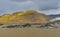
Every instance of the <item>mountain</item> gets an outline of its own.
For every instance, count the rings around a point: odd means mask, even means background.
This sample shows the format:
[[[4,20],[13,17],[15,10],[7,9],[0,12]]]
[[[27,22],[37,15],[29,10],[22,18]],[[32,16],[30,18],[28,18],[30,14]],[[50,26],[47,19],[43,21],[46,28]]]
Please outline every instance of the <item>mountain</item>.
[[[26,11],[22,12],[24,11],[16,12],[12,13],[14,14],[5,14],[1,16],[0,17],[0,23],[5,24],[20,24],[33,23],[47,23],[52,17],[49,16],[38,12],[33,10],[28,10]]]
[[[55,14],[57,15],[48,15],[50,16],[55,17],[53,18],[60,17],[60,14]]]

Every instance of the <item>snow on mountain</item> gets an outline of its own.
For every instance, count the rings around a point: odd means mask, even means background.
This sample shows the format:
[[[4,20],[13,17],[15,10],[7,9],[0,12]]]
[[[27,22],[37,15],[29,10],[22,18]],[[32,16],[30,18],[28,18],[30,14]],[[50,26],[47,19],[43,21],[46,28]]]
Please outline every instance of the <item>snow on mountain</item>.
[[[54,18],[50,20],[50,22],[57,21],[55,20],[60,20],[60,17],[56,17],[58,18]]]

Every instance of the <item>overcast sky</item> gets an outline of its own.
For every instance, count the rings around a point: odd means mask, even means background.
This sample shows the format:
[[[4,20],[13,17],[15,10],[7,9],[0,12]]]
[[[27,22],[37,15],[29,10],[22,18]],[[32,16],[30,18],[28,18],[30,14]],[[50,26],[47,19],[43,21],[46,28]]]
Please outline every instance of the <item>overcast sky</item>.
[[[1,15],[5,13],[11,13],[15,11],[19,11],[30,10],[30,9],[35,10],[41,11],[43,13],[48,14],[46,15],[55,14],[60,14],[60,2],[59,4],[60,0],[0,0],[0,15]]]

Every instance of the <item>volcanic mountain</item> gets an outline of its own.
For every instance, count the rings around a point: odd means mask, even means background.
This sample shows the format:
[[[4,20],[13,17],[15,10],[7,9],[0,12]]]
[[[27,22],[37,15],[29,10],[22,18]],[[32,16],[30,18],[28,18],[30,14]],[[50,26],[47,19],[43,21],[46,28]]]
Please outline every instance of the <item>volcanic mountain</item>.
[[[29,10],[25,11],[15,12],[11,14],[5,14],[1,16],[0,17],[0,24],[20,24],[33,23],[47,23],[52,17],[49,16],[38,12],[33,10]]]

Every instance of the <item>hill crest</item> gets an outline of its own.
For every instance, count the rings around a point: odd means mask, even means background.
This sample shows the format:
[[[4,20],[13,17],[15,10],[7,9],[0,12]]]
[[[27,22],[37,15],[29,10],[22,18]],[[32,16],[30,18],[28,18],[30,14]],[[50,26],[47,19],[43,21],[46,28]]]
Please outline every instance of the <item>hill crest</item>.
[[[0,22],[12,24],[13,23],[17,24],[24,23],[46,23],[51,17],[47,15],[40,13],[36,12],[38,11],[30,10],[25,11],[23,12],[24,11],[20,12],[16,12],[12,14],[4,14],[4,15],[0,17]]]

